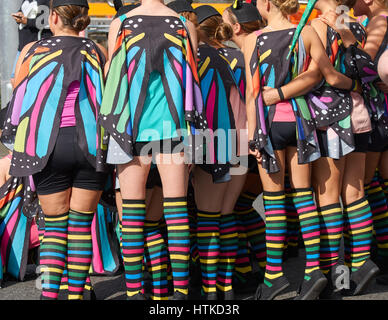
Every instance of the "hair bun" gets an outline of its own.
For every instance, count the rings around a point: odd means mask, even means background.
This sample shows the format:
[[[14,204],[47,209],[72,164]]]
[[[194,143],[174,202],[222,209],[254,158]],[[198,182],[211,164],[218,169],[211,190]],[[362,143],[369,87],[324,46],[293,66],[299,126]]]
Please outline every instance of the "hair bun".
[[[215,34],[215,38],[219,41],[228,41],[232,39],[233,35],[233,31],[232,27],[228,24],[223,22],[217,27]]]
[[[283,14],[290,15],[297,13],[299,9],[299,1],[297,0],[271,0],[281,11]]]

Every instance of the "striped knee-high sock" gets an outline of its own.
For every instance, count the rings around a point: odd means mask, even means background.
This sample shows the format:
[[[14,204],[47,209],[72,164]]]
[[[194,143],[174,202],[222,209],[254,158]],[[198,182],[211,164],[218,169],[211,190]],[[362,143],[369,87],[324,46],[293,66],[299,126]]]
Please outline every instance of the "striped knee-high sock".
[[[344,262],[346,266],[350,269],[352,264],[351,257],[352,252],[351,243],[350,226],[348,216],[345,211],[347,207],[344,207],[343,225],[343,229],[344,249]]]
[[[236,258],[238,247],[238,240],[237,225],[234,213],[226,215],[222,215],[220,221],[219,227],[220,233],[220,241],[219,258],[217,268],[217,288],[223,292],[227,292],[232,290],[232,281],[234,266]]]
[[[241,274],[246,274],[250,272],[252,272],[252,268],[250,260],[250,249],[246,234],[243,228],[240,223],[242,222],[238,221],[237,230],[238,228],[238,249],[235,264],[235,271]]]
[[[91,226],[94,215],[94,212],[82,212],[70,209],[69,213],[68,230],[68,267],[68,289],[69,293],[68,300],[83,300],[83,291],[86,279],[89,273],[90,266],[92,259],[92,243]]]
[[[343,229],[343,220],[342,209],[340,203],[325,206],[318,208],[318,213],[319,213],[321,229],[320,242],[320,267],[322,272],[326,274],[330,271],[331,267],[335,265],[338,261],[339,257],[340,242],[342,237]]]
[[[286,200],[287,222],[287,234],[286,243],[285,247],[295,250],[298,246],[298,239],[300,227],[299,226],[298,214],[293,202],[293,195],[294,191],[292,190],[288,173],[285,176],[285,190]]]
[[[68,222],[69,214],[66,213],[58,216],[44,216],[45,224],[45,228],[40,250],[39,262],[41,267],[42,275],[41,277],[42,281],[42,299],[57,299],[63,273],[66,265],[67,251]]]
[[[373,179],[373,180],[369,185],[365,186],[365,192],[372,212],[373,218],[373,227],[376,235],[377,245],[377,252],[378,258],[383,259],[388,259],[388,207],[386,198],[383,191],[380,183],[377,179]]]
[[[135,200],[123,199],[122,230],[122,248],[125,277],[128,298],[139,293],[143,293],[143,273],[142,269],[143,267],[144,245],[144,225],[146,210],[145,200]]]
[[[266,218],[266,248],[267,246],[266,266],[264,278],[264,284],[269,287],[272,287],[272,282],[283,275],[283,270],[282,266],[283,260],[283,253],[287,232],[286,209],[286,201],[284,192],[263,192],[263,199]]]
[[[386,179],[382,181],[382,188],[387,200],[388,203],[388,179]]]
[[[320,221],[316,206],[314,202],[313,191],[309,188],[307,189],[294,189],[292,195],[293,203],[299,218],[302,234],[305,246],[306,258],[305,277],[306,277],[315,270],[319,270],[320,260],[319,262],[320,254]]]
[[[167,226],[168,238],[168,249],[170,257],[173,279],[174,290],[186,295],[188,295],[189,267],[190,249],[190,243],[189,224],[187,208],[187,201],[186,197],[181,197],[177,198],[164,198],[164,215]]]
[[[348,226],[349,243],[350,251],[350,257],[352,272],[357,271],[365,262],[370,256],[370,252],[373,226],[372,213],[368,202],[364,197],[344,207],[344,214],[345,214]]]
[[[205,294],[216,292],[217,274],[217,267],[220,245],[219,239],[220,233],[220,225],[221,212],[215,212],[197,211],[197,237],[202,277],[202,289]]]
[[[148,263],[148,271],[150,272],[152,280],[152,291],[151,300],[167,300],[168,298],[167,263],[168,265],[168,254],[166,244],[160,232],[159,225],[159,221],[147,221],[146,219],[144,226],[145,248],[145,258]]]
[[[188,193],[188,212],[190,231],[190,253],[191,261],[195,264],[198,260],[199,256],[197,243],[196,232],[196,208],[194,196],[193,192],[195,191],[189,189],[191,192]]]
[[[287,190],[286,193],[286,200],[287,222],[287,228],[286,247],[288,248],[292,248],[294,249],[298,247],[298,239],[300,226],[299,225],[299,220],[297,211],[294,206],[292,194],[292,190]]]
[[[265,230],[265,223],[261,217],[258,213],[253,207],[253,203],[257,197],[257,195],[249,192],[243,192],[240,196],[236,204],[236,210],[237,218],[240,222],[247,236],[247,239],[251,246],[251,248],[254,253],[260,268],[264,270],[266,262]]]

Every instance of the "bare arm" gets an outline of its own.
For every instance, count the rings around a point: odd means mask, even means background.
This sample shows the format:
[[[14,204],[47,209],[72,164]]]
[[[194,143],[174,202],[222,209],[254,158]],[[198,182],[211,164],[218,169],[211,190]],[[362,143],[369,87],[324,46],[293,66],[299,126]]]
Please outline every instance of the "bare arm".
[[[315,62],[311,61],[308,69],[304,72],[299,75],[289,83],[281,87],[281,91],[283,92],[284,100],[289,100],[292,98],[304,95],[310,92],[322,79],[322,75],[319,68]],[[281,102],[281,99],[279,95],[278,90],[273,88],[265,87],[263,91],[263,98],[267,106],[268,105],[272,105]]]
[[[384,83],[388,85],[388,50],[386,50],[380,58],[379,60],[378,67],[378,72],[380,77]]]
[[[382,16],[377,16],[370,21],[366,30],[367,34],[367,40],[363,49],[359,44],[358,48],[364,51],[371,57],[372,61],[374,60],[378,52],[385,35],[387,29],[387,25],[386,18]],[[338,16],[335,12],[330,11],[325,15],[321,17],[322,21],[329,25],[331,27],[338,32],[346,48],[356,43],[356,39],[353,34],[349,28],[342,26],[337,25],[336,20]]]
[[[353,83],[351,79],[342,74],[336,70],[331,63],[323,45],[318,34],[313,27],[306,26],[302,32],[303,39],[304,39],[307,50],[310,54],[311,57],[319,67],[327,83],[333,87],[346,90],[350,90]],[[319,29],[322,32],[321,26]]]

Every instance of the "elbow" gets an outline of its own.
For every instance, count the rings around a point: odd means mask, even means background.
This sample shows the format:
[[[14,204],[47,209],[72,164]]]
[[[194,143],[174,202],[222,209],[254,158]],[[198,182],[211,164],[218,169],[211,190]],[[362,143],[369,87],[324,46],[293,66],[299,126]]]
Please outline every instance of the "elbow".
[[[331,74],[327,77],[325,78],[327,83],[331,86],[333,87],[337,87],[340,86],[341,80],[340,76],[336,73],[335,74]]]

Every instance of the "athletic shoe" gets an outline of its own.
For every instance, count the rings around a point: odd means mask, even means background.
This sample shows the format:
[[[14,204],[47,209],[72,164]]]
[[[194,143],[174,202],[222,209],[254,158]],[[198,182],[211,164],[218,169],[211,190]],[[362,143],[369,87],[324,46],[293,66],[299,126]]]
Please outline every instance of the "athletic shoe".
[[[290,286],[290,284],[285,276],[281,276],[273,281],[271,287],[269,287],[263,283],[259,285],[256,291],[255,296],[255,300],[272,300]]]
[[[324,274],[319,270],[315,270],[310,275],[306,275],[298,291],[298,296],[294,300],[316,300],[320,295],[327,285],[328,281]]]
[[[359,269],[351,274],[350,279],[350,289],[344,289],[342,293],[348,296],[355,296],[364,293],[368,286],[375,276],[379,273],[379,269],[376,264],[372,262],[369,258]]]

